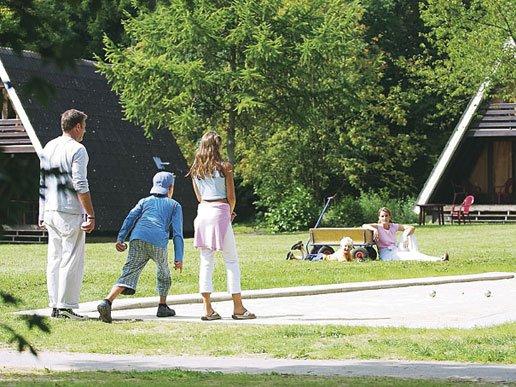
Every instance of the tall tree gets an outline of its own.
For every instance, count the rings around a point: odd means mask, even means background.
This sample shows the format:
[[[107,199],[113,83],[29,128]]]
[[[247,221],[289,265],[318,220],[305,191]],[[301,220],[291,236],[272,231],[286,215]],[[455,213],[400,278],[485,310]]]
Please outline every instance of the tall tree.
[[[170,128],[186,154],[190,154],[202,132],[208,129],[220,130],[227,139],[227,153],[231,161],[239,161],[238,170],[246,184],[252,185],[264,205],[268,207],[288,196],[291,184],[301,185],[317,198],[327,190],[347,188],[358,190],[381,186],[396,187],[411,187],[411,178],[405,173],[419,149],[416,137],[390,130],[387,124],[392,121],[402,123],[404,113],[384,94],[380,85],[384,63],[382,55],[364,39],[363,8],[358,2],[344,0],[284,1],[280,0],[196,1],[173,0],[168,4],[157,5],[156,11],[129,19],[125,25],[129,45],[117,44],[106,38],[106,62],[99,67],[120,97],[127,118],[144,126],[150,135],[155,128]]]
[[[422,19],[430,30],[427,35],[431,49],[437,52],[428,51],[426,57],[416,64],[420,73],[430,86],[441,91],[443,95],[452,98],[472,95],[484,81],[491,80],[489,90],[505,98],[515,98],[516,62],[516,8],[512,0],[430,0],[422,6]]]
[[[0,0],[0,46],[9,47],[18,52],[22,50],[30,50],[38,52],[45,58],[51,60],[62,66],[72,65],[75,58],[84,58],[93,59],[94,55],[103,55],[103,38],[106,34],[113,42],[120,42],[123,38],[123,28],[122,24],[124,19],[141,11],[148,11],[154,8],[157,0],[14,0]]]
[[[63,6],[70,20],[72,29],[78,38],[77,43],[83,49],[80,57],[84,58],[93,59],[95,55],[104,56],[104,50],[103,39],[105,35],[115,42],[122,42],[124,38],[123,31],[123,21],[127,18],[138,14],[138,12],[153,10],[158,0],[79,0],[55,1],[54,2]]]
[[[40,53],[43,58],[53,61],[62,66],[71,65],[79,52],[83,49],[77,44],[78,40],[69,23],[69,19],[66,10],[67,2],[24,0],[0,0],[0,46],[12,48],[16,53],[25,50],[31,50]]]
[[[117,45],[107,38],[107,62],[100,67],[119,94],[128,118],[143,124],[149,133],[155,127],[169,127],[185,147],[189,148],[206,128],[222,130],[226,135],[228,157],[235,162],[235,142],[238,136],[245,137],[258,128],[263,129],[279,125],[293,125],[305,127],[318,123],[321,119],[342,110],[350,111],[357,105],[361,89],[368,84],[374,66],[366,67],[366,62],[373,62],[362,39],[359,22],[362,10],[358,3],[339,0],[294,1],[288,2],[273,0],[209,1],[205,0],[187,1],[174,0],[168,5],[158,6],[155,12],[130,19],[126,24],[126,31],[132,44],[126,47]]]
[[[365,8],[364,23],[366,27],[366,39],[381,51],[385,59],[385,65],[380,83],[383,87],[383,92],[387,94],[404,119],[387,123],[391,132],[410,136],[412,143],[419,145],[413,161],[396,167],[397,171],[410,177],[409,181],[405,180],[405,189],[403,193],[413,195],[424,182],[444,144],[448,138],[456,116],[442,116],[436,117],[435,113],[441,98],[437,91],[428,88],[418,75],[413,75],[412,58],[422,56],[425,47],[429,47],[426,35],[429,31],[420,16],[420,7],[425,0],[410,1],[400,0],[365,0],[363,3]]]
[[[368,38],[378,46],[385,56],[386,67],[382,83],[385,93],[398,100],[398,108],[405,112],[405,121],[400,125],[389,124],[392,131],[405,133],[419,137],[418,142],[423,150],[407,172],[415,178],[415,187],[421,187],[467,103],[483,81],[490,79],[491,91],[495,91],[504,98],[514,99],[515,53],[508,43],[514,38],[515,9],[511,1],[498,0],[490,1],[458,1],[423,0],[410,2],[399,0],[368,0],[364,2],[366,9],[365,20]]]

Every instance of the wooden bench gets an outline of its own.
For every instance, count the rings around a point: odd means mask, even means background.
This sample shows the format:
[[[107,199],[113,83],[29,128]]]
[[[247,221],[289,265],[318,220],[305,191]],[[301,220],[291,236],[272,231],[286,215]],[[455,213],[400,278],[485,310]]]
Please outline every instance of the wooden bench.
[[[340,241],[343,237],[349,237],[357,244],[374,244],[372,231],[360,228],[311,228],[309,230],[310,244],[317,245],[325,245],[334,246],[339,245]]]

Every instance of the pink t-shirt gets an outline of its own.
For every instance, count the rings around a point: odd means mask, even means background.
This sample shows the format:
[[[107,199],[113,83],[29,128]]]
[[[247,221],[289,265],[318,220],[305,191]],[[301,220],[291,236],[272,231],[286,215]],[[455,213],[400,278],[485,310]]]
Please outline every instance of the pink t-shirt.
[[[396,234],[399,228],[399,224],[391,223],[389,229],[385,229],[381,224],[378,224],[378,228],[379,238],[378,245],[380,248],[384,248],[395,247],[397,243]]]

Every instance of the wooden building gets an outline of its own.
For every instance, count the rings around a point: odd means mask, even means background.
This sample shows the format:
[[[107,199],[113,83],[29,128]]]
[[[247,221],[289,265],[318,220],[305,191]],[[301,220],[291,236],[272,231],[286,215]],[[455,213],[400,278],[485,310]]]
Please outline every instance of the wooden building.
[[[188,166],[170,131],[166,130],[155,131],[153,138],[145,137],[143,129],[123,119],[122,109],[117,96],[110,88],[105,78],[97,72],[93,62],[84,60],[78,61],[73,69],[61,69],[44,61],[37,54],[26,52],[18,56],[8,49],[0,48],[0,62],[2,115],[0,121],[0,152],[4,153],[2,160],[5,168],[18,168],[23,175],[29,175],[33,184],[23,192],[0,199],[9,201],[8,210],[0,215],[0,224],[9,225],[5,229],[7,234],[19,234],[19,240],[31,240],[30,235],[37,235],[26,230],[34,229],[37,223],[39,172],[38,154],[47,142],[61,134],[60,116],[66,109],[75,108],[88,114],[86,135],[83,142],[89,153],[88,177],[97,219],[97,235],[116,233],[128,211],[136,204],[139,199],[148,195],[152,184],[152,177],[161,168],[176,174],[176,185],[174,197],[183,205],[185,234],[192,234],[196,203],[190,181],[185,178]],[[43,104],[33,97],[27,87],[34,79],[43,81],[52,86],[47,103]]]
[[[460,204],[466,195],[473,195],[475,199],[471,212],[471,220],[476,221],[496,221],[507,222],[516,221],[516,191],[514,185],[516,174],[516,103],[499,101],[483,101],[483,85],[465,111],[419,195],[417,203],[422,204],[438,203],[445,204],[445,213],[455,204]]]

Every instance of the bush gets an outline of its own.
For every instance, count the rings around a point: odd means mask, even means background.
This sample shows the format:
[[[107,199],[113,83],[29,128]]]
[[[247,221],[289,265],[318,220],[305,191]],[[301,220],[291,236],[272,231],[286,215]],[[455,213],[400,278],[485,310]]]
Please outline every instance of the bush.
[[[330,207],[323,219],[322,225],[326,227],[357,227],[362,225],[365,221],[362,208],[361,209],[360,204],[356,198],[351,196],[344,196],[341,200],[337,199]]]
[[[379,208],[386,207],[391,210],[393,218],[393,222],[398,223],[411,224],[417,222],[417,215],[412,211],[415,201],[414,197],[407,197],[398,199],[390,198],[384,193],[362,193],[358,199],[359,204],[363,214],[364,222],[362,223],[373,223],[377,221]]]
[[[382,207],[388,207],[392,212],[394,221],[398,223],[410,224],[417,222],[417,216],[412,209],[415,202],[414,198],[409,197],[398,199],[388,198],[385,193],[370,193],[362,193],[358,198],[351,196],[344,196],[341,200],[337,199],[330,207],[323,219],[322,226],[327,227],[358,227],[365,223],[375,223],[378,218],[378,209]]]
[[[302,187],[295,187],[285,195],[283,200],[270,207],[265,216],[266,221],[269,227],[274,231],[291,231],[306,230],[309,226],[313,226],[318,215],[319,207],[315,202],[312,196],[306,188]]]
[[[386,195],[383,194],[370,192],[371,193],[362,193],[357,199],[359,205],[362,210],[364,221],[363,223],[375,223],[378,219],[378,209],[382,207],[386,207],[390,208],[393,212],[393,216],[395,216],[394,208],[391,208],[392,201],[385,197]]]
[[[397,223],[410,224],[417,222],[417,216],[412,210],[415,202],[414,198],[408,197],[399,199],[389,198],[385,192],[370,192],[361,194],[358,198],[351,196],[345,196],[332,202],[321,223],[321,227],[359,227],[365,223],[375,223],[378,219],[378,208],[387,207],[392,211],[393,221]],[[314,225],[320,212],[323,207],[323,203],[317,203],[307,189],[302,187],[295,187],[276,204],[271,205],[265,215],[266,225],[276,232],[305,230]]]

